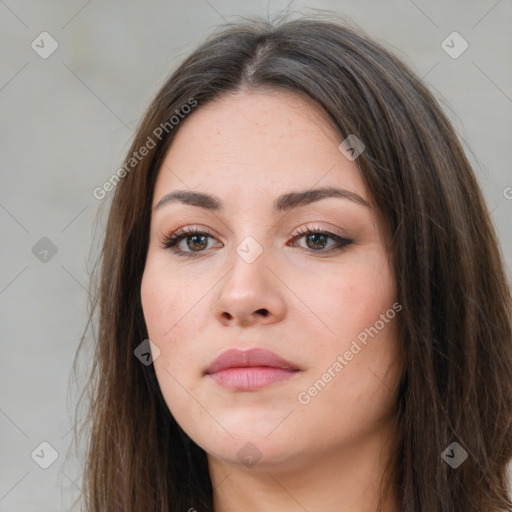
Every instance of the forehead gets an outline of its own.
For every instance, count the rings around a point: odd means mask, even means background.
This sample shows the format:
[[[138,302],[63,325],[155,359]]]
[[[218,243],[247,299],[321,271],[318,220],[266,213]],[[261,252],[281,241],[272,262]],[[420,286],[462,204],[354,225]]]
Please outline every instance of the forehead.
[[[175,188],[206,189],[216,195],[239,201],[263,197],[271,198],[277,196],[279,192],[321,186],[341,186],[365,196],[365,188],[357,163],[349,160],[337,149],[342,139],[327,113],[311,99],[294,93],[272,90],[263,92],[247,92],[225,95],[197,109],[184,120],[179,128],[162,164],[155,188],[155,202],[164,194]]]

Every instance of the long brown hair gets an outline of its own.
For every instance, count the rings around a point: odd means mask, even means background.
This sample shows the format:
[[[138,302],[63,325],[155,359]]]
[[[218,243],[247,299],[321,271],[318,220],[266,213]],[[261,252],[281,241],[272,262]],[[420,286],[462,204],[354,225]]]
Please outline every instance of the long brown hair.
[[[115,185],[101,256],[100,279],[88,323],[97,322],[98,328],[88,389],[88,421],[81,427],[87,434],[87,454],[83,482],[86,512],[126,512],[213,511],[212,492],[206,454],[180,429],[165,404],[152,365],[142,365],[133,352],[148,336],[141,306],[140,289],[147,251],[154,185],[159,168],[176,132],[193,112],[226,92],[248,89],[281,89],[309,96],[327,111],[343,138],[354,133],[367,147],[357,160],[367,189],[382,218],[402,312],[399,319],[399,339],[405,360],[397,400],[398,447],[393,478],[403,512],[511,511],[506,466],[512,455],[512,365],[511,296],[496,235],[475,176],[450,123],[431,93],[399,59],[363,34],[341,22],[316,17],[270,22],[254,20],[223,27],[188,57],[161,88],[141,122]],[[456,441],[469,456],[457,469],[446,463],[441,454]],[[148,150],[143,158],[132,160],[144,145]],[[169,121],[180,112],[180,121]],[[78,350],[85,347],[85,334]]]

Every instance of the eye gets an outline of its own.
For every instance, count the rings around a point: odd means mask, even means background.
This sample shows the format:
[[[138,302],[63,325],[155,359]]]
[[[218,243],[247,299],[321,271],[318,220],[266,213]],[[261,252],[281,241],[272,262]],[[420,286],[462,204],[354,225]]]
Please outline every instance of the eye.
[[[349,245],[352,241],[328,231],[320,228],[316,229],[312,229],[307,226],[304,230],[299,230],[293,240],[306,239],[306,249],[309,249],[314,252],[328,253],[334,250],[340,250]],[[328,245],[330,239],[332,245]]]
[[[179,256],[194,257],[199,256],[209,248],[209,240],[216,238],[208,232],[195,228],[183,228],[165,237],[161,246],[165,249],[169,249]],[[324,229],[311,229],[306,226],[306,229],[298,231],[291,241],[299,240],[305,238],[307,247],[301,248],[318,253],[329,253],[337,250],[341,250],[353,242]]]
[[[165,237],[163,241],[162,247],[166,249],[171,249],[176,254],[180,256],[186,256],[193,257],[200,254],[202,252],[208,247],[208,240],[214,238],[210,233],[194,228],[183,228]],[[183,242],[185,242],[186,249],[183,248]]]

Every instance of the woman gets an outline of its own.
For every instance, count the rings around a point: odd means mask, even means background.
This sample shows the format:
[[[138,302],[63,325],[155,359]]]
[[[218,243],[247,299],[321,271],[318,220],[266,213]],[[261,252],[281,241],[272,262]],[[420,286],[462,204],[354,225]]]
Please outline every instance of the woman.
[[[215,35],[188,57],[162,88],[147,111],[117,179],[103,247],[98,309],[99,329],[91,383],[90,438],[84,485],[87,511],[310,511],[455,512],[512,510],[505,466],[512,456],[512,370],[511,299],[496,236],[475,177],[450,124],[430,92],[403,63],[369,38],[335,21],[300,19],[274,25],[258,22],[235,25]]]

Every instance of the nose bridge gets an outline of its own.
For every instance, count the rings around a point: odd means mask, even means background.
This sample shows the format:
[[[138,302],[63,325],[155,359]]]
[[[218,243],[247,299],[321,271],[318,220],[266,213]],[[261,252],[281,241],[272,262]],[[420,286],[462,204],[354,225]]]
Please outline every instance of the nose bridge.
[[[262,294],[267,284],[267,275],[268,271],[265,266],[269,264],[270,249],[265,247],[252,236],[246,236],[235,248],[232,254],[229,262],[232,267],[232,271],[228,275],[225,283],[225,290],[238,296],[240,300],[248,299],[258,294]]]
[[[255,237],[249,235],[242,239],[235,248],[228,261],[231,269],[221,282],[220,287],[214,306],[214,313],[222,322],[227,320],[244,325],[254,322],[257,318],[280,318],[284,312],[284,302],[278,281],[274,279],[267,266],[272,266],[272,250],[257,241]]]
[[[239,201],[245,206],[235,211],[232,217],[237,220],[233,223],[233,230],[230,234],[235,242],[233,253],[230,255],[229,264],[235,266],[231,274],[239,273],[252,275],[253,272],[265,274],[265,263],[270,264],[271,255],[270,253],[273,245],[271,228],[274,220],[266,215],[266,206],[257,209],[258,204],[260,205],[265,202],[261,197],[257,197],[253,194],[256,204],[253,203],[250,197],[240,195]]]

